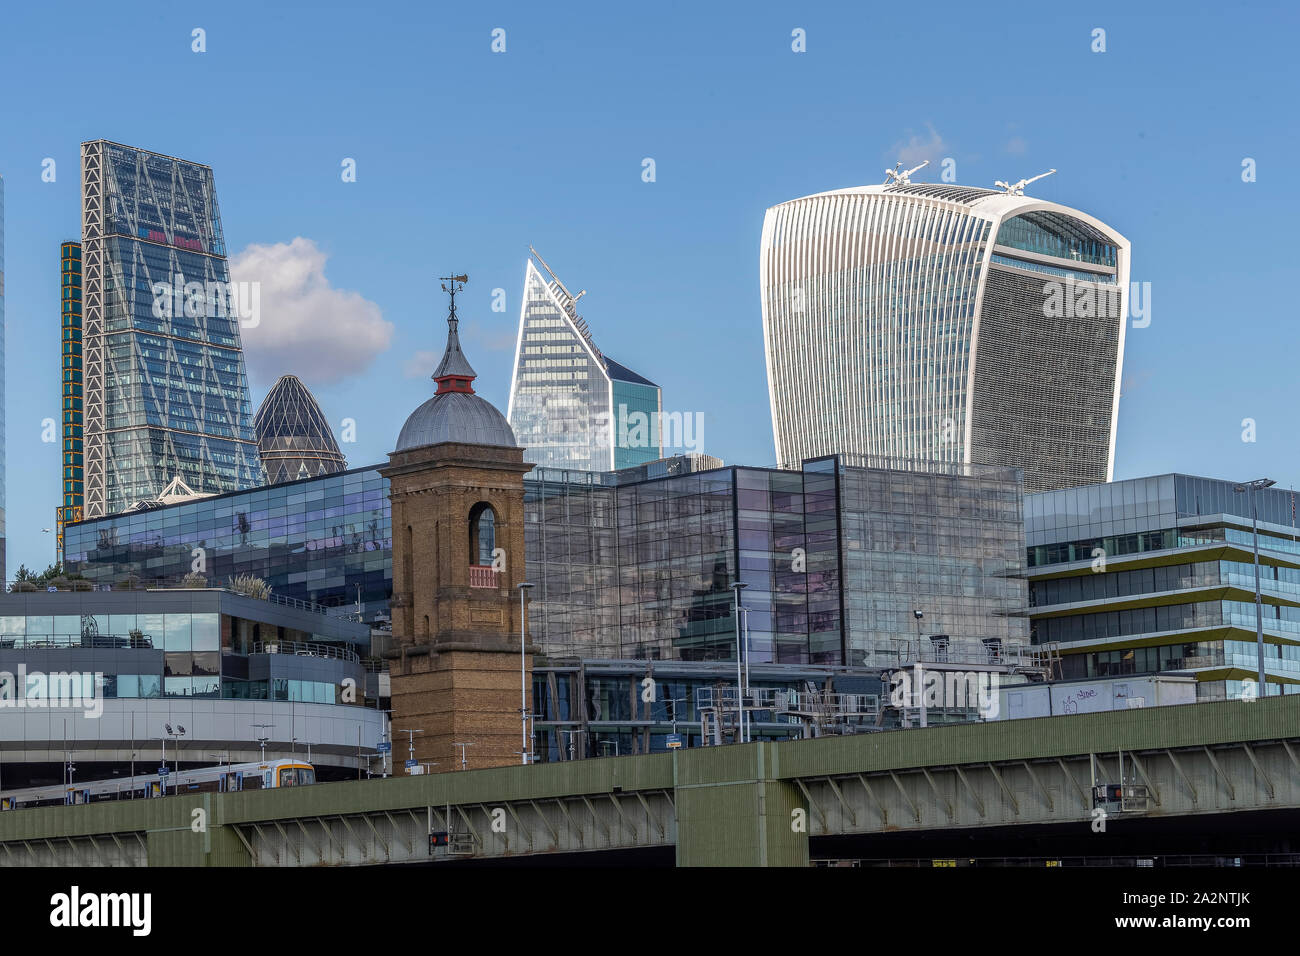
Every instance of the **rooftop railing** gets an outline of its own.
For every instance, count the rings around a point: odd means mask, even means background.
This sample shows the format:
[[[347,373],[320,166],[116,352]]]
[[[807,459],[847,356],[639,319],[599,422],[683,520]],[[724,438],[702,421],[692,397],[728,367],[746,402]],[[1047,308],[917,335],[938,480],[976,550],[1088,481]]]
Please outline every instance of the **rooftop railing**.
[[[282,641],[254,642],[251,654],[285,654],[297,656],[341,660],[358,664],[361,659],[357,653],[348,649],[329,645],[310,642]]]
[[[180,582],[171,582],[135,580],[110,584],[93,582],[82,578],[59,578],[48,581],[25,579],[4,582],[4,592],[14,594],[32,594],[49,592],[144,591],[165,591],[188,590],[220,591],[324,616],[329,616],[341,619],[356,613],[354,604],[331,607],[271,592],[262,598],[224,585],[204,586],[188,586]]]

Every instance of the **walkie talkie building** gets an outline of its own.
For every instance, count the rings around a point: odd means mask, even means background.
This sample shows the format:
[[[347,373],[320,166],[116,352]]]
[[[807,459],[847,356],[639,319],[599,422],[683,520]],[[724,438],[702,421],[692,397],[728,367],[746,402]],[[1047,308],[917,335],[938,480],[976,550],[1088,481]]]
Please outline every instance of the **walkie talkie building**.
[[[766,357],[777,461],[785,468],[824,454],[851,453],[876,458],[1013,466],[1023,469],[1028,492],[1111,480],[1128,295],[1130,243],[1116,231],[1078,210],[1005,191],[936,184],[906,184],[833,190],[768,208],[761,241],[760,276]]]

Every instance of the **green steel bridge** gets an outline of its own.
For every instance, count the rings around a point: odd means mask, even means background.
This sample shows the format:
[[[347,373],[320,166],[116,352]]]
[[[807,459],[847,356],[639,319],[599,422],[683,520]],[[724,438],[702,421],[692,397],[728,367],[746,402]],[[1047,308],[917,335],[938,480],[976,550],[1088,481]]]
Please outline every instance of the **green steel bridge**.
[[[327,784],[279,790],[178,795],[165,798],[0,812],[0,866],[350,866],[404,864],[655,862],[682,865],[807,865],[829,846],[837,856],[889,857],[904,840],[928,847],[977,846],[981,834],[1002,834],[1003,849],[1046,834],[1032,855],[1051,855],[1054,839],[1110,857],[1119,842],[1168,827],[1174,842],[1224,830],[1270,841],[1268,851],[1282,850],[1300,815],[1300,696],[937,727],[773,743],[763,742],[654,754]],[[1102,817],[1094,810],[1093,780],[1125,788]]]

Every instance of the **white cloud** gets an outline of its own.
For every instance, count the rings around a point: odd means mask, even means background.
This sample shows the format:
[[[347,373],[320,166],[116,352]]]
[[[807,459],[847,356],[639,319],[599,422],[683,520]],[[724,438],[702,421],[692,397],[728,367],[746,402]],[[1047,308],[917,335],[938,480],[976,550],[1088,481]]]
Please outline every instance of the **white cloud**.
[[[1027,143],[1021,136],[1013,136],[1007,143],[1004,148],[1005,152],[1014,155],[1023,155],[1027,150]]]
[[[927,122],[926,126],[929,132],[928,138],[924,139],[908,130],[908,138],[895,144],[891,152],[902,165],[909,168],[918,164],[924,160],[929,160],[932,165],[937,163],[951,152],[950,147],[932,125]]]
[[[240,329],[250,376],[257,381],[269,383],[283,373],[296,373],[313,387],[334,383],[362,373],[390,344],[395,327],[383,318],[381,308],[356,292],[333,288],[325,274],[327,255],[311,240],[298,236],[289,243],[250,245],[229,261],[232,281],[260,284],[260,317],[257,325]]]
[[[425,378],[430,377],[443,356],[443,351],[419,350],[412,354],[405,362],[403,368],[405,376],[409,378]]]

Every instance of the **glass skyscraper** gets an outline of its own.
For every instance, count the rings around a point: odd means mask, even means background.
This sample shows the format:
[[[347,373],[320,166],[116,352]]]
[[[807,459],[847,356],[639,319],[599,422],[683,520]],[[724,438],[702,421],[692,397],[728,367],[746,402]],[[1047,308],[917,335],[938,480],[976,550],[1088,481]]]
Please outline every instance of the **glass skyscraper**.
[[[101,140],[82,143],[82,222],[84,507],[86,518],[117,513],[156,496],[177,475],[198,494],[216,494],[252,487],[259,483],[260,467],[234,301],[213,177],[211,167]]]
[[[299,378],[287,374],[280,377],[267,395],[256,414],[254,424],[266,484],[274,484],[343,471],[347,466],[323,413],[314,397]]]
[[[1023,470],[1027,490],[1039,491],[1111,479],[1128,295],[1129,242],[1107,225],[1080,211],[1008,192],[948,185],[905,184],[844,189],[786,202],[766,210],[761,243],[760,284],[766,356],[777,463],[789,468],[808,458],[835,453],[1017,467]]]
[[[532,249],[527,265],[514,371],[507,417],[519,444],[525,448],[525,460],[542,466],[591,471],[607,471],[643,464],[663,457],[661,388],[599,351],[583,318],[577,313],[576,303],[586,290],[573,296]]]

